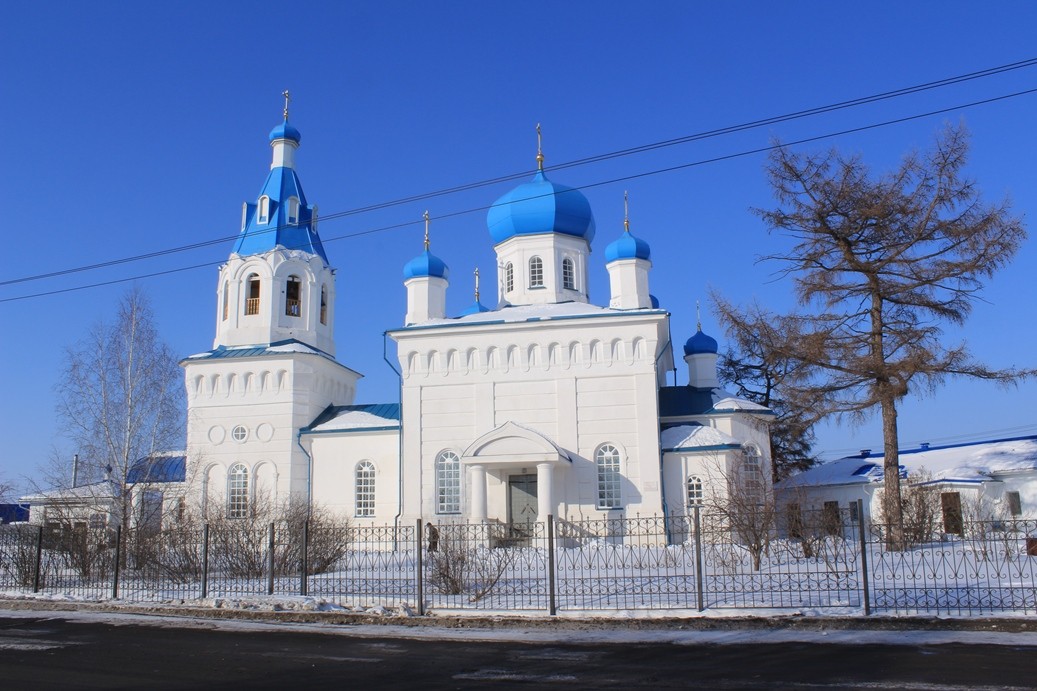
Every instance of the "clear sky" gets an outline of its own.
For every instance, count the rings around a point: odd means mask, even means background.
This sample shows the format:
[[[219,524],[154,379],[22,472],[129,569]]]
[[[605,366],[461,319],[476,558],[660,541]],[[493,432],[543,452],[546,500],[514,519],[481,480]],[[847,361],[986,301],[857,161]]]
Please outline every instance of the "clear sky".
[[[703,300],[703,328],[724,343],[706,297],[711,288],[740,303],[756,298],[774,309],[790,306],[790,286],[757,257],[789,246],[786,238],[770,235],[750,209],[774,205],[762,170],[765,154],[752,152],[776,140],[792,142],[944,109],[944,113],[801,145],[858,152],[878,170],[894,166],[906,151],[928,146],[945,122],[965,122],[972,132],[971,172],[990,201],[1008,196],[1034,232],[1037,93],[971,107],[964,104],[1037,88],[1037,66],[916,94],[552,172],[552,165],[890,91],[1037,57],[1037,5],[1031,2],[718,3],[536,2],[10,2],[0,29],[0,129],[8,133],[0,196],[5,253],[0,254],[0,282],[221,239],[201,248],[46,280],[0,285],[0,476],[17,480],[55,454],[71,457],[53,412],[64,349],[111,312],[128,283],[22,299],[28,295],[141,276],[139,282],[151,296],[162,334],[184,357],[213,346],[217,266],[230,252],[244,200],[254,201],[270,165],[267,132],[281,120],[282,90],[292,91],[291,121],[303,134],[296,165],[310,202],[319,205],[325,247],[338,272],[337,335],[338,360],[364,374],[356,402],[396,401],[397,377],[383,360],[383,331],[400,326],[405,309],[401,267],[421,250],[423,209],[431,213],[433,251],[452,268],[448,307],[454,314],[472,302],[472,270],[493,276],[494,259],[484,211],[514,181],[329,219],[332,214],[534,169],[536,123],[542,123],[549,177],[584,189],[597,217],[590,299],[608,304],[603,248],[622,231],[623,190],[629,190],[632,231],[652,246],[651,290],[672,314],[673,341],[679,345],[695,330],[695,301]],[[1037,382],[1006,391],[984,383],[954,381],[931,395],[912,398],[901,408],[902,446],[1037,433]],[[1030,239],[1013,264],[990,281],[965,330],[948,329],[947,339],[967,339],[977,356],[992,366],[1035,366],[1037,249]],[[879,424],[873,420],[859,427],[829,425],[820,431],[817,450],[828,458],[882,445]],[[678,166],[679,170],[610,181]]]

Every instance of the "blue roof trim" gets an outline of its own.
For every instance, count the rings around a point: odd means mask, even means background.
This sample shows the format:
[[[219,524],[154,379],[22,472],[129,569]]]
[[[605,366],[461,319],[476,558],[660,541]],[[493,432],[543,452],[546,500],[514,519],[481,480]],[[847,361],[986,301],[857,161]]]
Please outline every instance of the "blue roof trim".
[[[221,345],[213,350],[191,356],[182,360],[181,363],[192,361],[212,359],[237,358],[299,354],[300,355],[313,355],[323,357],[341,365],[328,353],[296,339],[287,339],[281,341],[273,342],[267,345],[258,345],[250,347],[229,347]],[[272,351],[271,348],[299,343],[314,352],[294,352]]]
[[[328,430],[317,430],[306,428],[300,430],[300,434],[308,436],[330,434],[346,434],[363,433],[383,431],[400,431],[400,425],[387,425],[385,426],[357,427],[352,428]]]
[[[953,444],[938,446],[928,446],[909,449],[898,449],[898,455],[914,454],[937,450],[964,448],[973,446],[1020,441],[1037,441],[1037,435],[1026,435],[1013,437],[978,441],[964,442]],[[862,459],[875,458],[884,458],[885,453],[881,450],[864,455],[858,454],[842,457],[845,458],[858,458]]]
[[[134,462],[127,472],[127,484],[146,483],[161,483],[182,482],[186,481],[186,456],[175,456],[144,457]]]

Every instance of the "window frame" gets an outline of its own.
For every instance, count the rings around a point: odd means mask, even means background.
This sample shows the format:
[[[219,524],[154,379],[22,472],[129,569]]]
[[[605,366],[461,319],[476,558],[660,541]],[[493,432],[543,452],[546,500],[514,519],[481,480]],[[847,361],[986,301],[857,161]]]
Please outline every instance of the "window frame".
[[[257,220],[257,224],[268,224],[270,219],[270,199],[268,195],[264,195],[259,198],[257,205],[257,211],[256,216]]]
[[[512,262],[507,262],[504,267],[504,287],[505,293],[511,293],[514,289],[514,266]]]
[[[436,501],[436,513],[440,515],[461,515],[461,469],[460,456],[451,450],[447,449],[437,454],[435,463]]]
[[[596,507],[600,510],[612,510],[621,508],[622,504],[621,489],[621,473],[622,455],[618,446],[610,442],[602,443],[595,451],[594,458],[596,470],[596,486],[597,490]]]
[[[293,317],[302,317],[302,280],[298,275],[292,274],[287,277],[285,284],[285,315]],[[291,297],[294,291],[295,297]]]
[[[544,267],[543,259],[539,256],[534,256],[530,258],[528,265],[529,265],[529,285],[530,289],[545,288]]]
[[[562,261],[562,279],[563,289],[570,290],[577,290],[575,282],[575,263],[571,257],[565,257]]]
[[[358,518],[370,518],[375,516],[376,480],[376,469],[372,461],[364,460],[356,464],[354,471],[354,516]]]
[[[299,220],[300,205],[300,201],[298,197],[292,196],[287,201],[287,205],[286,222],[293,225],[298,224]]]
[[[249,469],[244,463],[238,462],[230,467],[227,474],[227,499],[226,514],[228,519],[240,519],[247,518],[249,506]]]
[[[685,487],[685,497],[688,508],[704,506],[704,492],[705,484],[701,477],[697,475],[689,475],[686,480]]]
[[[261,279],[258,273],[252,272],[246,278],[246,286],[244,312],[244,316],[253,316],[259,314],[261,294]]]

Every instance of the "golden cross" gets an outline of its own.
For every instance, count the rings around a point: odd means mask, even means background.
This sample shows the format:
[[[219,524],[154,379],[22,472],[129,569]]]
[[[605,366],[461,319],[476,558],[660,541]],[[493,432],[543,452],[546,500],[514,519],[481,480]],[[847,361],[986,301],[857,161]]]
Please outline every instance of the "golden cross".
[[[625,232],[629,232],[630,227],[629,220],[628,193],[627,191],[624,191],[624,226]]]
[[[284,121],[288,121],[289,111],[290,91],[285,89],[282,94],[285,100],[284,111]]]
[[[537,142],[538,150],[536,159],[538,166],[538,170],[543,171],[544,156],[542,150],[542,139],[541,126],[539,122],[536,127],[537,137]]]
[[[697,331],[701,332],[702,328],[701,321],[701,316],[700,303],[697,299],[696,304],[697,327]]]
[[[425,224],[424,245],[425,251],[428,251],[430,247],[429,230],[430,218],[428,210],[425,210],[423,216]]]
[[[480,298],[479,283],[479,270],[477,266],[474,271],[475,285],[475,300],[478,304]]]

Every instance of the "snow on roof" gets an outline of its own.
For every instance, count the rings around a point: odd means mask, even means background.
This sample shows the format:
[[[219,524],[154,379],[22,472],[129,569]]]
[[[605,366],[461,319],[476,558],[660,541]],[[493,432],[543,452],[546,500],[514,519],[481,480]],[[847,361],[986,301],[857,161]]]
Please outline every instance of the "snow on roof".
[[[363,411],[352,410],[342,412],[335,417],[328,421],[313,427],[311,431],[322,432],[344,430],[353,430],[386,427],[399,427],[399,420],[386,418]]]
[[[58,488],[41,491],[36,494],[20,497],[19,502],[37,503],[45,503],[49,501],[60,501],[64,502],[84,500],[94,500],[115,497],[116,489],[115,484],[108,480],[104,480],[99,482],[83,485],[72,488]]]
[[[940,481],[973,481],[986,480],[995,475],[1012,472],[1037,470],[1037,436],[979,442],[939,447],[927,447],[900,451],[899,458],[902,471],[912,475],[923,472]],[[883,481],[883,453],[847,457],[826,463],[793,476],[779,483],[784,487],[853,484],[864,484]]]
[[[728,396],[714,403],[714,409],[719,411],[722,410],[762,411],[770,412],[770,409],[765,406],[755,403],[751,401],[733,396]]]
[[[664,429],[661,434],[661,446],[663,450],[706,448],[711,448],[719,446],[740,446],[740,442],[732,436],[714,428],[696,424],[678,426]]]

